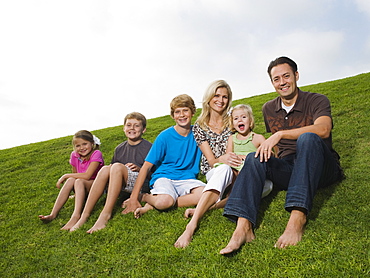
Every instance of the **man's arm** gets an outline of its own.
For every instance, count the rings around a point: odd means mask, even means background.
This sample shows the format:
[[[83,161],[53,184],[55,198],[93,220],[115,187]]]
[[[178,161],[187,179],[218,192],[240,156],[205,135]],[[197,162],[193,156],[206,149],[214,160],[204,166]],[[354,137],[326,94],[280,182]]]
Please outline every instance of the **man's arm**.
[[[324,139],[329,137],[332,129],[332,119],[328,116],[321,116],[315,120],[313,125],[306,126],[299,128],[287,130],[282,130],[278,131],[272,135],[258,147],[255,157],[260,156],[260,160],[261,162],[265,161],[266,163],[271,156],[273,148],[278,144],[281,139],[297,140],[299,136],[305,133],[309,132],[314,133]]]

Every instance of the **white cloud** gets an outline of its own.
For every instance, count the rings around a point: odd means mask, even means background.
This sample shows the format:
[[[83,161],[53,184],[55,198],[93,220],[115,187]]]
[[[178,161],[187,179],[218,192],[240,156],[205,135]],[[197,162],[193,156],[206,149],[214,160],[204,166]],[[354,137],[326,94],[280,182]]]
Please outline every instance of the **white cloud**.
[[[266,71],[269,61],[278,56],[287,55],[296,60],[300,69],[302,85],[343,77],[368,70],[370,58],[369,43],[366,39],[365,29],[358,28],[365,20],[353,6],[329,0],[321,1],[250,1],[234,0],[225,2],[220,0],[106,1],[17,1],[0,2],[0,92],[0,119],[10,119],[1,123],[2,129],[14,138],[13,142],[0,142],[0,148],[73,134],[80,129],[98,129],[122,124],[123,117],[130,111],[140,111],[149,118],[169,114],[169,100],[181,93],[187,93],[193,97],[199,108],[203,92],[211,81],[221,78],[227,80],[233,89],[235,99],[272,91]],[[357,25],[352,20],[354,14],[359,21]],[[30,136],[18,135],[20,130]]]
[[[355,2],[357,5],[360,11],[364,12],[365,13],[370,17],[370,2],[367,0],[355,0]]]

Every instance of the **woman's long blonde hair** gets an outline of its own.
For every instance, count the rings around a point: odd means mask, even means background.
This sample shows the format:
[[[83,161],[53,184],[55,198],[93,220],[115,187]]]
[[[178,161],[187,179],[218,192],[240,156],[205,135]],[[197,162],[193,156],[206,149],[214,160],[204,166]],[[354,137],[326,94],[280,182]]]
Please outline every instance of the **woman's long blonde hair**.
[[[209,85],[206,91],[203,96],[202,105],[202,109],[201,113],[196,122],[197,122],[202,129],[206,130],[210,119],[210,108],[209,103],[215,95],[216,92],[218,88],[226,88],[228,93],[228,104],[226,108],[224,110],[222,114],[223,124],[222,129],[226,129],[225,128],[230,126],[229,117],[228,112],[231,106],[232,100],[232,92],[230,87],[225,80],[216,80]]]

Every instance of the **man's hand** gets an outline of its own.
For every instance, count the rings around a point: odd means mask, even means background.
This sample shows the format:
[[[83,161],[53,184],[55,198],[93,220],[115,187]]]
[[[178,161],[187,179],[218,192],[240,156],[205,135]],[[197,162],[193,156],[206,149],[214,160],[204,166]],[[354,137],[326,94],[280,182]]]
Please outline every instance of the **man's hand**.
[[[281,133],[279,132],[277,132],[271,136],[260,145],[257,149],[255,156],[257,158],[259,155],[260,157],[260,162],[267,162],[270,158],[273,153],[273,149],[278,143],[281,139]]]

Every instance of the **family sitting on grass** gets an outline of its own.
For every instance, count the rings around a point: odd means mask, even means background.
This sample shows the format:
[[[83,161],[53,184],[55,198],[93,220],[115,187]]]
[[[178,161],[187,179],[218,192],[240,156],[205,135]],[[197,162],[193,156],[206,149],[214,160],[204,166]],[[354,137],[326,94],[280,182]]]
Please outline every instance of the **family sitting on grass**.
[[[116,147],[111,164],[105,166],[102,155],[98,148],[100,141],[88,131],[79,131],[73,138],[74,150],[71,155],[72,173],[63,175],[57,182],[57,187],[64,183],[50,215],[38,217],[45,222],[53,220],[69,197],[70,191],[74,191],[75,208],[70,219],[62,229],[74,231],[82,226],[88,219],[95,205],[107,187],[106,203],[96,222],[87,232],[92,233],[106,227],[121,191],[131,193],[131,197],[123,202],[123,214],[133,213],[137,219],[151,209],[166,210],[176,207],[190,207],[185,212],[185,217],[192,217],[184,231],[173,246],[183,248],[189,245],[204,214],[211,209],[225,207],[223,215],[236,223],[236,228],[228,244],[220,253],[229,254],[239,250],[242,245],[255,239],[254,229],[257,223],[257,215],[261,199],[271,192],[273,185],[275,189],[287,191],[285,209],[291,214],[285,230],[275,244],[276,248],[285,248],[296,244],[301,240],[317,189],[334,183],[344,178],[339,162],[339,156],[332,148],[331,131],[333,127],[329,100],[324,95],[301,91],[297,86],[299,76],[296,63],[288,57],[279,57],[269,64],[268,73],[278,97],[264,104],[262,109],[267,132],[273,133],[268,139],[254,132],[254,118],[250,105],[238,105],[231,109],[232,93],[229,85],[223,80],[212,82],[204,94],[201,114],[192,127],[191,122],[196,110],[193,99],[185,94],[175,97],[170,103],[171,113],[175,125],[161,132],[152,144],[141,137],[146,129],[146,118],[138,112],[128,114],[125,118],[123,128],[127,140]],[[196,178],[199,172],[206,176],[206,184]]]

